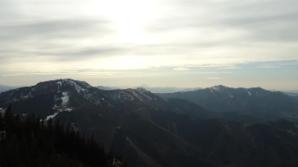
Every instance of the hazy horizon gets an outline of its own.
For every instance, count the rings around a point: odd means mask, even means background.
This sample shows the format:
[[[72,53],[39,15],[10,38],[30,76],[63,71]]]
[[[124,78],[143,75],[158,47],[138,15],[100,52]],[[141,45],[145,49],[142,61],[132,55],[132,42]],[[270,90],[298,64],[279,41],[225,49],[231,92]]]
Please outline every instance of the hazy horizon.
[[[100,85],[118,87],[135,87],[146,85],[151,87],[202,88],[217,85],[224,85],[232,87],[261,87],[272,90],[280,90],[285,91],[298,90],[298,20],[298,1],[292,0],[267,0],[263,1],[251,0],[238,1],[234,0],[154,0],[148,1],[140,0],[110,1],[96,0],[44,0],[40,1],[32,0],[0,0],[0,85],[21,86],[33,85],[37,82],[62,78],[72,78],[86,81],[95,86]]]
[[[24,85],[13,85],[1,84],[0,82],[0,88],[6,88],[3,90],[17,89],[15,88],[28,87],[34,86],[37,84],[41,82],[45,82],[59,80],[69,80],[67,79],[73,80],[82,81],[86,82],[92,86],[108,90],[117,89],[131,89],[144,88],[154,93],[163,93],[180,92],[197,90],[215,87],[219,86],[223,86],[229,88],[246,88],[244,89],[253,88],[260,88],[271,91],[281,91],[287,93],[298,93],[298,90],[294,89],[272,89],[260,86],[235,86],[220,84],[212,85],[208,85],[204,87],[200,86],[188,87],[160,86],[141,85],[127,86],[107,85],[97,84],[91,83],[87,81],[70,78],[57,78],[55,79],[43,80],[35,82],[35,83]]]

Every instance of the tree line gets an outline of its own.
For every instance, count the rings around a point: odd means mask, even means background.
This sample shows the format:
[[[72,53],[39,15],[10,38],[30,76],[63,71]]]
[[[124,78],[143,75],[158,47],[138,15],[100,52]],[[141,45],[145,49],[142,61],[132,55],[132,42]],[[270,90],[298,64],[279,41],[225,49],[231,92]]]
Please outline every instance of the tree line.
[[[0,113],[0,167],[125,167],[122,162],[111,155],[108,155],[100,145],[91,137],[83,137],[79,132],[74,130],[69,124],[66,125],[59,122],[51,120],[47,121],[43,121],[33,115],[28,115],[24,116],[15,114],[11,111],[11,107],[8,107],[5,113]]]

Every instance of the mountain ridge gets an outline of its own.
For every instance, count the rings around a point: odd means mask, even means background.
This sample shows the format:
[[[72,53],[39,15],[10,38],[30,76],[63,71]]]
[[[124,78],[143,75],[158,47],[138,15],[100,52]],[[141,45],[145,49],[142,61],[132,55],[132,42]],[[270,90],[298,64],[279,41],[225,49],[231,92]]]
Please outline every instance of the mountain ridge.
[[[136,89],[106,90],[100,90],[85,83],[85,82],[67,79],[65,80],[53,80],[39,83],[31,87],[20,88],[6,92],[0,94],[0,107],[4,108],[11,105],[15,113],[24,114],[35,114],[45,121],[52,120],[60,120],[71,124],[77,129],[87,134],[96,134],[95,138],[104,145],[106,150],[112,151],[113,141],[123,143],[114,152],[121,152],[122,147],[125,151],[130,153],[125,156],[130,162],[134,162],[136,166],[151,166],[148,164],[160,164],[160,166],[175,166],[185,164],[187,157],[182,155],[183,150],[189,150],[187,154],[195,156],[197,151],[192,149],[189,144],[185,143],[170,130],[162,126],[163,116],[171,113],[171,106],[167,101],[156,95],[142,88]],[[125,133],[125,137],[119,139],[115,132],[118,127],[122,127]],[[175,110],[176,114],[183,113],[185,109],[181,110],[177,105]],[[203,163],[203,161],[195,162],[195,158],[191,162],[192,166]],[[168,161],[171,156],[179,159],[174,162]],[[154,142],[154,136],[161,136],[160,139]],[[198,107],[197,112],[204,114],[205,112]],[[158,151],[161,145],[164,149],[163,153]],[[175,113],[171,119],[176,119]],[[126,141],[126,136],[130,139]],[[169,145],[178,145],[173,147]],[[145,132],[150,132],[149,135]],[[143,152],[143,154],[137,154]]]
[[[279,102],[280,96],[285,97],[284,94],[269,91],[259,88],[246,89],[242,88],[238,89],[228,88],[224,86],[217,86],[207,89],[192,91],[191,93],[203,92],[204,97],[212,98],[211,108],[216,106],[225,111],[214,111],[207,109],[211,106],[196,105],[198,99],[196,95],[188,99],[173,97],[164,97],[164,94],[155,94],[145,89],[127,89],[101,90],[83,81],[78,81],[70,79],[62,79],[42,82],[30,87],[21,88],[1,93],[0,98],[0,107],[3,111],[7,106],[11,106],[12,110],[19,114],[34,114],[44,121],[61,121],[69,124],[78,131],[88,136],[93,134],[95,139],[104,146],[106,151],[123,157],[130,167],[178,167],[182,166],[195,167],[199,166],[210,167],[235,166],[247,167],[252,166],[269,166],[289,164],[298,164],[294,157],[298,154],[297,142],[298,138],[297,120],[287,117],[289,113],[297,113],[296,110],[286,111],[292,108],[284,107],[284,112],[271,112]],[[232,102],[236,104],[248,99],[263,104],[255,107],[256,111],[242,110],[232,112],[224,110],[226,106],[219,106],[228,102]],[[268,98],[270,102],[274,102],[273,109],[271,103],[261,103]],[[279,143],[284,149],[280,149],[275,143]],[[263,107],[269,110],[263,113]],[[289,155],[288,159],[280,155]],[[284,100],[292,99],[287,96]],[[274,115],[274,119],[268,119]],[[266,157],[266,161],[260,161]],[[264,150],[259,148],[269,148]],[[180,92],[184,94],[189,92]]]
[[[207,88],[185,92],[179,92],[163,94],[158,94],[162,97],[166,99],[174,98],[183,99],[194,103],[205,108],[210,111],[217,112],[221,112],[256,113],[270,113],[272,114],[285,112],[289,113],[293,113],[298,112],[298,105],[295,101],[295,99],[289,96],[282,92],[278,91],[271,91],[264,89],[260,87],[246,88],[233,88],[220,85]],[[282,111],[286,109],[288,111]]]

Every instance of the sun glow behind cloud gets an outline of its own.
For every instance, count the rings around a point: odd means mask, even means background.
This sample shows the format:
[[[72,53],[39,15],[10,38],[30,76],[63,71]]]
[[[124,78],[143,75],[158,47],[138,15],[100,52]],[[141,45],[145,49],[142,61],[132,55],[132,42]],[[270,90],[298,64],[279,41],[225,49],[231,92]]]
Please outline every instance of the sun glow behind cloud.
[[[206,68],[213,72],[213,68],[234,69],[236,74],[236,68],[244,64],[263,62],[269,62],[298,61],[298,42],[297,1],[291,0],[280,1],[276,0],[260,1],[245,0],[240,2],[235,0],[189,0],[185,1],[173,0],[153,0],[149,1],[141,0],[42,0],[0,0],[0,46],[0,83],[11,82],[17,82],[17,78],[12,79],[4,76],[21,76],[25,77],[38,74],[39,78],[43,75],[63,75],[76,78],[88,79],[84,76],[92,76],[100,80],[104,78],[114,78],[110,83],[118,83],[118,78],[124,84],[143,76],[142,81],[146,84],[165,85],[170,83],[178,86],[189,85],[186,81],[191,82],[188,78],[193,78],[197,68]],[[220,82],[224,84],[233,81],[227,76],[213,76],[209,72],[208,76],[200,76],[207,80]],[[162,79],[169,76],[180,76],[185,82],[173,79],[166,81]],[[250,83],[246,80],[242,79],[241,83]],[[127,81],[120,76],[127,76]],[[258,78],[256,74],[249,74]]]
[[[150,36],[147,35],[146,31],[146,27],[157,17],[159,13],[156,2],[155,0],[150,1],[130,0],[123,1],[115,0],[110,1],[106,1],[105,0],[103,4],[102,1],[98,1],[98,6],[104,6],[104,9],[99,9],[97,10],[102,11],[97,14],[99,17],[104,16],[108,20],[109,20],[115,32],[115,38],[119,43],[130,44],[145,44],[150,42]]]

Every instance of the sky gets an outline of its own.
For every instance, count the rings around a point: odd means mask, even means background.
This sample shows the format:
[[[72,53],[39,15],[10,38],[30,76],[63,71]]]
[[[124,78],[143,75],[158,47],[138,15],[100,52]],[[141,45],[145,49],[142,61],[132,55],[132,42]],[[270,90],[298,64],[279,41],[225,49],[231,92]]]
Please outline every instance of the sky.
[[[18,86],[31,85],[41,81],[62,78],[70,78],[84,80],[94,85],[125,87],[141,86],[190,88],[195,87],[206,87],[220,84],[235,87],[252,87],[259,86],[270,89],[283,90],[298,90],[298,0],[158,0],[32,0],[0,0],[0,84]]]

